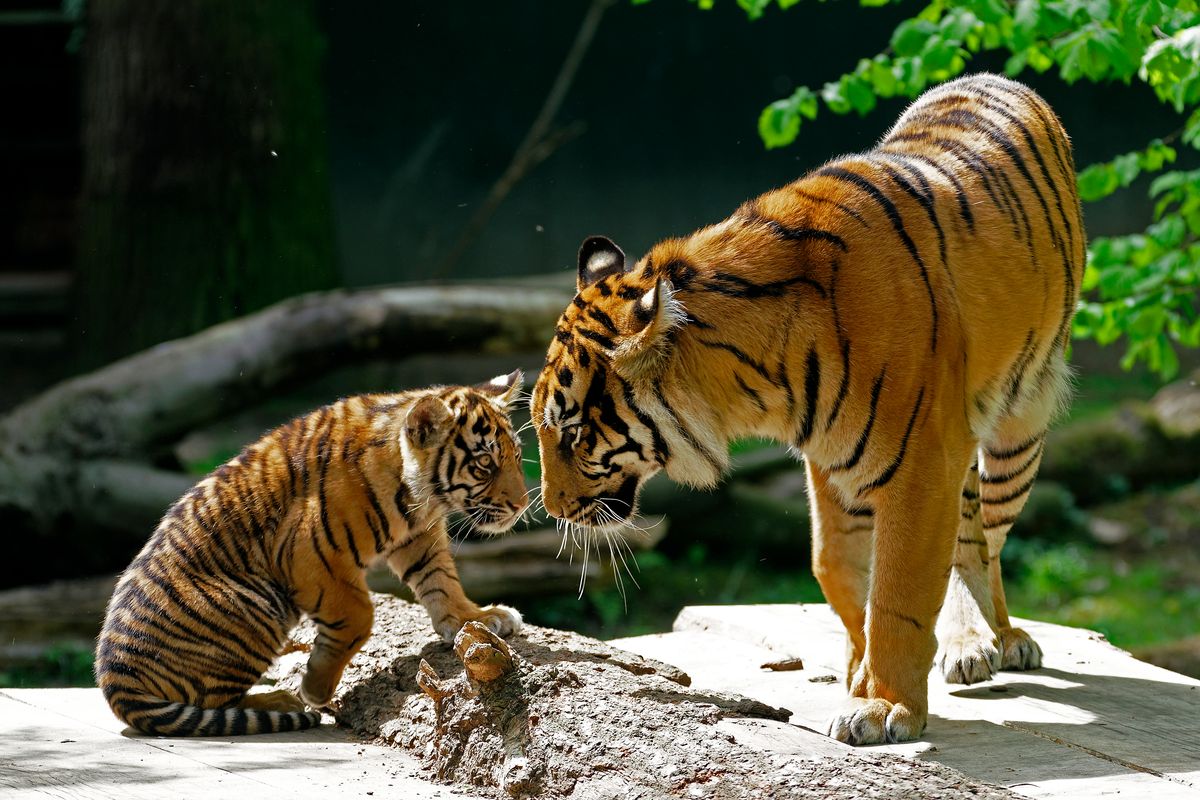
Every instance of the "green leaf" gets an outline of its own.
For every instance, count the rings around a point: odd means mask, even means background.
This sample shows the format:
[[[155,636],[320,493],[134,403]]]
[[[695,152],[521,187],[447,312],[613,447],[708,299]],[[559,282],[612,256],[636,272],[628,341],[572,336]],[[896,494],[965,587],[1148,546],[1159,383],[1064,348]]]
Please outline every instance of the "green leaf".
[[[926,20],[916,19],[912,19],[902,22],[896,29],[891,40],[891,45],[896,54],[900,56],[916,56],[922,51],[926,42],[937,30],[937,26],[933,23]]]
[[[759,135],[768,149],[786,146],[794,141],[799,133],[801,122],[797,107],[788,99],[774,101],[761,112],[758,124]]]
[[[837,114],[847,114],[853,107],[849,99],[846,95],[846,87],[844,81],[826,83],[822,89],[821,96],[830,110]]]

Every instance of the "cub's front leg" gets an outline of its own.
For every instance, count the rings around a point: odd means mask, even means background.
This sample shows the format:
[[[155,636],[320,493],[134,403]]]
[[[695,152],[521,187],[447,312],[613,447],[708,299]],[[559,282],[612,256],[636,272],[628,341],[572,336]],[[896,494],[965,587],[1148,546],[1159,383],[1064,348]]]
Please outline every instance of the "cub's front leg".
[[[449,549],[448,537],[443,523],[439,523],[388,555],[388,565],[412,590],[416,598],[425,608],[437,633],[446,641],[451,642],[463,624],[469,621],[478,621],[500,636],[507,637],[519,632],[523,624],[521,613],[510,607],[498,604],[480,607],[465,596]]]

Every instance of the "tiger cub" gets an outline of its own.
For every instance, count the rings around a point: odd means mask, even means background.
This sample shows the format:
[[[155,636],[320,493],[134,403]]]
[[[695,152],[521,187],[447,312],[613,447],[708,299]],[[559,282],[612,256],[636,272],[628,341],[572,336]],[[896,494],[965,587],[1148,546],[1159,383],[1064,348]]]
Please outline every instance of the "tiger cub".
[[[116,586],[98,642],[95,670],[98,683],[117,717],[142,732],[164,735],[234,735],[305,729],[320,723],[319,709],[329,701],[346,665],[370,635],[374,612],[364,576],[368,564],[382,559],[409,585],[442,637],[450,640],[465,621],[478,620],[502,636],[521,630],[520,613],[503,605],[480,607],[465,597],[448,548],[446,514],[463,511],[484,532],[508,531],[527,506],[519,442],[506,412],[521,388],[520,371],[481,385],[351,397],[300,417],[267,434],[202,481],[171,508]],[[246,694],[285,646],[302,613],[318,628],[298,697],[286,691]]]
[[[561,317],[530,404],[540,443],[545,509],[574,525],[602,526],[634,515],[639,487],[660,469],[677,482],[714,486],[729,467],[728,443],[744,436],[770,437],[803,455],[809,480],[814,570],[825,596],[845,625],[849,642],[846,670],[850,698],[830,722],[831,735],[857,745],[914,739],[927,725],[927,677],[934,660],[947,681],[967,683],[990,679],[997,669],[1035,669],[1042,655],[1035,641],[1009,619],[1001,578],[1000,551],[1033,486],[1048,425],[1068,394],[1067,347],[1084,269],[1086,243],[1069,140],[1054,112],[1029,87],[982,73],[944,84],[921,95],[872,150],[834,160],[791,183],[746,202],[727,219],[680,238],[664,239],[635,263],[603,236],[586,240],[579,254],[576,295]]]

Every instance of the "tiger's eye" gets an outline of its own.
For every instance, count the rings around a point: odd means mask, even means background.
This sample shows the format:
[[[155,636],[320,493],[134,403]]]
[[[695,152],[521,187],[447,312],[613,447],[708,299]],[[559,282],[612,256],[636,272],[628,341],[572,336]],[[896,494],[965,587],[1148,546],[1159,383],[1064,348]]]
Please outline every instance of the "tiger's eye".
[[[476,457],[475,464],[480,468],[484,470],[491,470],[495,465],[493,457],[489,453],[484,453]]]

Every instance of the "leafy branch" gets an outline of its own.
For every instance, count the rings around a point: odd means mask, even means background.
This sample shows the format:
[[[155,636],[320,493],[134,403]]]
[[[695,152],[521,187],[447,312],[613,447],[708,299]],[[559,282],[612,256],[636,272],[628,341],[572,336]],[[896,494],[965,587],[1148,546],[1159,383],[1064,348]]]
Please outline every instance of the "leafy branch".
[[[868,114],[882,98],[917,96],[926,87],[960,75],[974,56],[988,51],[1008,54],[1004,72],[1013,77],[1028,69],[1044,74],[1054,69],[1064,82],[1141,81],[1185,119],[1177,134],[1150,141],[1145,148],[1083,169],[1078,176],[1081,199],[1091,203],[1126,187],[1142,174],[1162,171],[1177,160],[1176,141],[1200,150],[1200,4],[1195,0],[935,0],[895,28],[887,48],[821,88],[804,86],[765,107],[758,120],[759,135],[769,149],[794,143],[803,125],[816,119],[823,108],[834,114]],[[1166,380],[1179,370],[1175,346],[1200,347],[1196,293],[1200,270],[1200,179],[1195,172],[1167,171],[1152,184],[1151,196],[1158,199],[1153,222],[1143,233],[1095,240],[1091,244],[1075,335],[1108,344],[1124,335],[1128,347],[1122,363],[1129,367],[1141,360]],[[773,5],[785,11],[799,0],[735,0],[751,19],[759,18]],[[886,6],[890,0],[859,0],[862,6]],[[702,9],[712,8],[715,0],[689,0]]]

